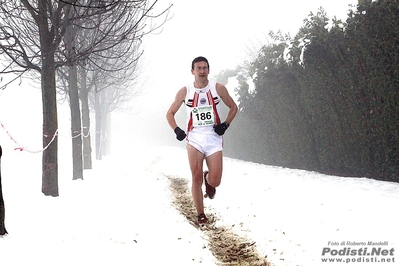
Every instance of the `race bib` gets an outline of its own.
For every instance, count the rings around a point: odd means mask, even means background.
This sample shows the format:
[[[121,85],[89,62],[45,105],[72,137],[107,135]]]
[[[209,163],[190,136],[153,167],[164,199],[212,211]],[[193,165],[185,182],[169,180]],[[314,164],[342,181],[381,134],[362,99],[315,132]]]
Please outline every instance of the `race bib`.
[[[214,113],[212,104],[207,106],[205,106],[193,107],[192,112],[193,126],[197,126],[201,127],[202,126],[207,126],[214,125]]]

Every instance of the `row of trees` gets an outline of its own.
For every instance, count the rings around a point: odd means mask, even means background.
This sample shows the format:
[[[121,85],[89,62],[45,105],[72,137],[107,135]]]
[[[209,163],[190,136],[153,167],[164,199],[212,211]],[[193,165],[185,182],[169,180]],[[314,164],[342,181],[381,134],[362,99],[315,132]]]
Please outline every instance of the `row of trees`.
[[[331,22],[322,8],[315,14],[310,14],[294,38],[280,33],[270,33],[271,42],[263,46],[255,59],[250,62],[248,68],[238,68],[236,72],[240,85],[237,90],[241,112],[234,123],[251,130],[234,130],[225,136],[232,139],[234,149],[226,148],[226,152],[232,156],[274,165],[319,171],[325,173],[348,176],[366,176],[383,180],[399,181],[399,100],[399,6],[397,1],[389,0],[372,1],[359,1],[357,9],[349,12],[346,23],[334,18]],[[250,90],[247,82],[248,78],[252,78],[256,89]]]
[[[168,17],[170,6],[155,14],[154,7],[158,1],[143,0],[135,1],[109,0],[61,0],[57,1],[45,0],[2,0],[0,7],[0,62],[3,67],[0,73],[5,74],[11,73],[40,80],[41,84],[43,113],[43,140],[42,175],[42,191],[45,195],[58,196],[58,135],[57,92],[65,96],[69,101],[71,113],[71,127],[73,162],[73,179],[83,179],[83,168],[91,169],[90,122],[89,109],[90,103],[94,108],[96,116],[96,158],[101,159],[101,134],[111,111],[134,96],[129,88],[133,87],[138,74],[138,61],[141,55],[140,45],[143,37],[162,25]],[[154,23],[155,19],[160,19],[160,23]]]

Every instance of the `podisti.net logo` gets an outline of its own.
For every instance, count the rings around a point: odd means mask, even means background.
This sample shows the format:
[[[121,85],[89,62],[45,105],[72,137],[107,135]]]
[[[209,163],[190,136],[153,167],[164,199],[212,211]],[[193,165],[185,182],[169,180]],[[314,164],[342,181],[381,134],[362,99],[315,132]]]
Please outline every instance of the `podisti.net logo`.
[[[395,265],[395,250],[393,247],[389,247],[388,241],[383,241],[375,242],[371,241],[365,242],[347,241],[337,242],[329,241],[327,246],[323,247],[321,255],[321,261],[325,263],[338,263],[363,265],[365,263],[386,263],[390,265]]]

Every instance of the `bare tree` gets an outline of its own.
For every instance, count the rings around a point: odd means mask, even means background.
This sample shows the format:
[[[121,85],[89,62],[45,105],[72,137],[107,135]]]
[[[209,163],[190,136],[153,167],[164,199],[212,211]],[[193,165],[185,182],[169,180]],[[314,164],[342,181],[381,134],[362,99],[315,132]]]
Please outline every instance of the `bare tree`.
[[[41,0],[35,1],[31,3],[27,0],[15,1],[12,0],[8,1],[2,1],[0,8],[0,14],[2,22],[0,30],[1,31],[0,44],[1,53],[9,63],[0,73],[25,73],[31,70],[35,70],[40,74],[41,80],[43,111],[43,146],[44,148],[42,160],[42,191],[45,195],[58,196],[58,155],[57,157],[58,143],[57,134],[58,128],[55,81],[55,71],[57,64],[55,58],[55,54],[61,42],[67,24],[65,20],[65,13],[70,12],[71,6],[65,3]]]
[[[114,0],[110,2],[98,0],[79,1],[75,0],[56,1],[46,0],[2,0],[0,7],[0,54],[9,63],[4,65],[0,73],[16,73],[20,75],[29,72],[34,75],[33,70],[40,75],[41,80],[43,115],[43,140],[42,175],[42,191],[45,195],[58,196],[58,140],[57,135],[58,129],[56,93],[56,68],[63,66],[76,66],[95,55],[100,56],[103,51],[116,47],[119,43],[132,41],[135,36],[135,32],[139,32],[145,28],[143,22],[146,17],[154,17],[151,12],[158,0],[151,2],[147,0],[131,1]],[[62,42],[67,29],[73,25],[94,31],[91,38],[86,45],[83,41],[81,46],[69,46]],[[141,19],[131,21],[134,27],[127,27],[129,19],[133,19],[136,13],[142,14]],[[127,25],[118,29],[114,28],[122,25]],[[122,20],[127,21],[119,25]]]
[[[145,27],[146,18],[152,18],[149,12],[156,2],[150,4],[149,1],[122,2],[112,5],[112,12],[101,12],[94,15],[84,13],[84,7],[80,6],[75,8],[76,16],[89,18],[75,21],[67,29],[64,40],[67,54],[65,56],[70,61],[68,78],[69,82],[68,88],[71,111],[71,129],[73,149],[74,175],[74,179],[83,178],[82,167],[82,135],[83,141],[84,169],[91,169],[90,122],[88,103],[88,88],[86,79],[88,71],[96,71],[107,72],[106,76],[109,78],[119,72],[133,76],[135,71],[137,62],[141,55],[139,49],[143,36],[160,26],[150,27]],[[78,75],[76,65],[80,65],[80,85],[79,89],[82,106],[82,116],[83,128],[81,124],[78,93]],[[125,81],[130,78],[123,78],[119,75],[117,81],[113,80],[113,84]],[[167,12],[165,11],[160,14],[165,14],[167,19]]]
[[[90,85],[90,105],[95,113],[96,159],[100,160],[103,155],[109,155],[109,142],[111,137],[110,122],[111,117],[110,115],[112,111],[128,108],[128,103],[141,92],[141,88],[137,85],[139,73],[138,64],[138,57],[142,54],[138,54],[131,67],[115,71],[104,71],[101,67],[96,71],[91,71],[87,72],[87,80]],[[109,67],[118,67],[120,61],[109,58],[108,60],[102,60],[102,65]]]

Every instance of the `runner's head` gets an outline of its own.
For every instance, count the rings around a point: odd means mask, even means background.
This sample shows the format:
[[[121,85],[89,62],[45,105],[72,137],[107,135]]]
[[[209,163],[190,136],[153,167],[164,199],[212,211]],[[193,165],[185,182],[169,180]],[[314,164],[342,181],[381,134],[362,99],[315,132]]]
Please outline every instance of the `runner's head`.
[[[204,57],[202,56],[198,56],[200,57],[196,57],[192,62],[192,66],[191,67],[193,71],[194,69],[194,67],[195,63],[202,62],[206,62],[206,63],[208,67],[209,70],[209,67],[210,69],[208,60]]]

